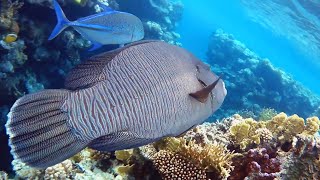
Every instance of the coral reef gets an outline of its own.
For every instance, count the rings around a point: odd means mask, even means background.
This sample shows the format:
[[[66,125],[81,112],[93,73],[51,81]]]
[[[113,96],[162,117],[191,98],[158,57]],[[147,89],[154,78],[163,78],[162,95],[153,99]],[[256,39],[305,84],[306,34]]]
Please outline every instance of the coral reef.
[[[0,180],[8,180],[8,176],[6,172],[2,171],[0,171]]]
[[[3,39],[9,43],[13,42],[17,38],[13,39],[10,39],[8,35],[13,36],[17,36],[20,30],[19,26],[16,20],[16,18],[18,10],[19,9],[23,6],[23,2],[19,2],[18,0],[14,1],[14,2],[10,0],[1,0],[0,3],[0,30],[2,34],[0,35],[5,37],[1,38]]]
[[[137,0],[133,2],[129,2],[125,0],[117,0],[119,5],[119,9],[129,12],[133,13],[139,17],[142,21],[144,25],[145,29],[145,39],[158,39],[177,45],[181,45],[177,40],[181,37],[178,33],[174,31],[182,17],[183,9],[183,4],[181,0],[176,1],[164,0]],[[152,9],[152,11],[149,10]]]
[[[243,150],[249,147],[254,146],[261,145],[265,145],[273,141],[282,144],[287,143],[291,143],[295,137],[299,135],[309,137],[313,137],[319,130],[319,126],[320,122],[318,117],[313,117],[307,118],[306,123],[305,123],[304,119],[300,117],[295,114],[289,117],[284,113],[282,112],[273,117],[269,120],[263,121],[256,121],[250,117],[245,119],[240,116],[235,116],[234,115],[235,119],[230,127],[230,135],[233,145],[238,146]]]
[[[159,151],[154,157],[154,160],[153,160],[155,168],[157,169],[164,180],[179,179],[196,179],[203,180],[207,179],[207,177],[205,171],[194,164],[190,162],[190,160],[183,156],[179,154],[175,154],[171,152],[165,151],[161,150],[163,151]]]
[[[244,118],[237,114],[214,123],[206,123],[199,125],[180,137],[167,137],[157,142],[133,149],[121,150],[110,153],[101,152],[87,148],[68,160],[43,170],[39,170],[33,169],[16,160],[13,161],[13,165],[17,179],[128,179],[219,179],[228,180],[251,179],[255,180],[294,179],[320,179],[319,161],[320,155],[320,138],[318,132],[320,123],[318,117],[313,117],[307,118],[305,123],[301,124],[304,120],[296,115],[288,116],[283,113],[281,113],[265,121],[257,121],[251,118]],[[295,133],[287,134],[283,127],[289,124],[290,127],[301,127],[301,129]],[[254,141],[250,139],[247,135],[253,133],[246,131],[251,131],[259,135],[260,140]],[[246,141],[247,143],[244,149],[238,147],[242,141]],[[287,136],[286,142],[282,142],[281,136]],[[234,134],[242,137],[239,139],[235,139]],[[226,135],[222,140],[220,134]],[[245,133],[241,133],[245,128]]]
[[[215,72],[223,74],[228,90],[228,95],[223,110],[216,117],[232,116],[214,123],[204,123],[187,132],[182,138],[167,138],[155,143],[138,148],[107,153],[89,149],[85,149],[70,159],[44,170],[39,170],[31,168],[17,160],[12,161],[16,179],[161,179],[186,179],[194,177],[196,179],[236,179],[240,177],[250,179],[274,179],[280,176],[286,179],[319,179],[319,153],[320,144],[318,132],[319,128],[319,119],[314,117],[303,119],[296,115],[288,116],[283,113],[276,115],[276,111],[292,114],[296,113],[305,118],[312,113],[316,116],[320,114],[320,100],[283,72],[272,66],[268,60],[260,58],[231,36],[219,31],[212,36],[208,51],[208,62],[212,64]],[[6,120],[6,115],[16,99],[25,94],[35,92],[44,88],[63,88],[63,80],[70,69],[92,54],[84,51],[92,44],[72,29],[65,30],[53,41],[48,42],[47,38],[55,24],[55,16],[51,6],[51,0],[26,0],[22,8],[22,1],[12,1],[2,0],[0,8],[0,28],[1,32],[0,51],[2,55],[0,60],[0,132]],[[183,8],[181,1],[157,0],[137,0],[130,2],[126,0],[99,0],[115,9],[132,13],[140,17],[144,24],[146,39],[158,39],[166,41],[172,44],[181,45],[178,41],[181,36],[174,31],[182,16]],[[101,11],[97,1],[87,0],[58,1],[74,19]],[[52,12],[45,17],[37,15],[44,12]],[[0,179],[6,179],[5,173],[1,173]],[[271,107],[276,110],[266,109],[262,107]],[[242,115],[232,115],[237,112]],[[114,47],[106,47],[105,50]]]
[[[273,180],[280,177],[280,174],[281,166],[280,160],[275,157],[273,157],[273,154],[269,152],[264,148],[260,148],[262,149],[250,149],[244,156],[240,156],[233,159],[233,164],[235,165],[235,169],[232,172],[230,178],[227,178],[230,180],[245,179]]]
[[[71,177],[71,173],[73,168],[72,165],[73,167],[71,160],[66,160],[61,163],[55,165],[51,167],[48,167],[45,171],[44,179],[48,180],[51,179],[69,179]]]
[[[289,75],[273,66],[268,59],[263,59],[248,49],[245,45],[238,41],[231,35],[225,33],[221,30],[217,30],[211,37],[207,53],[207,62],[212,65],[213,71],[222,75],[228,91],[228,95],[225,100],[221,111],[217,113],[215,117],[219,119],[220,117],[237,113],[243,109],[247,109],[257,114],[265,107],[270,107],[274,109],[278,112],[285,112],[289,114],[293,114],[295,113],[305,118],[314,112],[320,106],[320,98],[312,93],[299,83],[291,78]]]

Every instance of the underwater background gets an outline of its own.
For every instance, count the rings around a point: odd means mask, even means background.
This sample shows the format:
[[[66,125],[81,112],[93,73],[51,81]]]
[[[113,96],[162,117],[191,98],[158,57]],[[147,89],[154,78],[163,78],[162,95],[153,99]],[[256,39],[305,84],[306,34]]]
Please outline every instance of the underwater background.
[[[185,48],[210,65],[214,73],[222,76],[228,90],[228,94],[221,108],[205,123],[187,132],[183,138],[168,138],[156,143],[135,149],[104,153],[86,149],[76,156],[47,170],[36,170],[12,159],[4,126],[7,120],[7,114],[15,100],[23,95],[50,88],[62,88],[65,77],[72,68],[89,57],[119,47],[112,45],[103,47],[96,51],[88,52],[91,43],[71,28],[66,29],[54,40],[48,41],[49,36],[56,23],[56,17],[50,0],[31,0],[19,1],[1,0],[0,13],[0,52],[1,56],[0,65],[0,164],[1,178],[6,179],[6,175],[24,179],[148,179],[173,179],[179,177],[186,180],[192,177],[199,179],[275,179],[320,179],[319,167],[320,142],[319,138],[320,94],[319,82],[320,76],[320,3],[315,0],[291,0],[253,1],[248,0],[234,1],[230,0],[220,1],[203,0],[198,2],[185,0],[100,0],[114,9],[131,13],[139,17],[143,23],[145,31],[145,39],[159,39]],[[96,13],[99,9],[95,0],[58,0],[68,18],[73,20]],[[164,171],[169,167],[174,167],[173,171]]]

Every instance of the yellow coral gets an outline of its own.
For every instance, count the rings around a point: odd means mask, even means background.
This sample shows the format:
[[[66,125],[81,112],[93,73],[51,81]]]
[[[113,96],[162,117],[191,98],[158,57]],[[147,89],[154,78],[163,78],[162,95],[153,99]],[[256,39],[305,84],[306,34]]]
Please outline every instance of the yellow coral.
[[[115,151],[115,153],[116,159],[120,160],[124,162],[126,162],[132,157],[133,153],[133,149],[128,149],[126,150],[121,150]]]
[[[293,137],[297,135],[298,134],[302,133],[304,130],[304,119],[299,117],[299,116],[295,114],[287,118],[283,125],[283,131],[282,135],[278,136],[278,140],[283,143],[284,142],[289,141],[289,142],[293,140]]]
[[[316,134],[314,133],[317,133],[319,130],[320,121],[318,117],[310,117],[312,118],[307,118],[305,130],[304,130],[303,134],[310,135],[312,136]]]
[[[304,119],[295,114],[289,117],[283,112],[273,117],[271,120],[265,121],[260,121],[258,122],[250,118],[241,121],[234,124],[230,127],[230,136],[235,144],[240,146],[241,149],[245,149],[248,145],[253,144],[260,144],[262,139],[264,142],[269,141],[273,138],[277,139],[281,143],[287,142],[291,142],[295,136],[299,134],[315,136],[313,135],[319,130],[320,120],[316,117],[308,118],[305,126]]]
[[[281,134],[284,129],[284,126],[283,126],[287,118],[287,115],[284,113],[282,112],[272,118],[271,120],[266,122],[266,125],[267,129],[268,129],[275,135]]]
[[[286,142],[287,141],[291,142],[296,135],[300,134],[309,135],[313,136],[319,129],[319,119],[316,117],[308,118],[305,126],[304,119],[295,114],[291,116],[288,117],[285,113],[281,113],[277,115],[271,120],[266,122],[266,127],[272,132],[274,137],[278,137],[276,138],[282,143]]]
[[[115,172],[116,170],[116,173],[123,177],[129,176],[127,175],[131,173],[132,173],[133,169],[133,165],[126,165],[124,166],[120,166],[116,167]]]
[[[256,144],[260,144],[260,135],[255,133],[257,129],[264,127],[264,124],[256,121],[251,118],[249,118],[235,124],[230,127],[230,134],[234,142],[239,145],[241,149],[245,149],[248,145],[253,143]]]

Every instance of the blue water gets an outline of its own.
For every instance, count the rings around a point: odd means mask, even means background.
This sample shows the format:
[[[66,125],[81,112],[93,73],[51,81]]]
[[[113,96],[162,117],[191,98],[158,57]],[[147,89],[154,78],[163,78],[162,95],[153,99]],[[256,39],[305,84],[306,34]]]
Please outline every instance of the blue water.
[[[227,33],[233,34],[235,38],[245,44],[250,49],[261,57],[270,59],[271,62],[277,67],[292,75],[292,77],[314,92],[320,95],[320,88],[317,83],[320,78],[320,67],[317,57],[306,53],[305,51],[294,42],[282,35],[274,33],[275,32],[252,20],[243,6],[239,1],[229,0],[220,1],[204,0],[199,3],[194,3],[194,1],[190,1],[184,0],[185,8],[184,16],[179,26],[178,31],[181,35],[181,41],[184,47],[188,49],[201,58],[205,60],[209,37],[215,30],[220,28]]]

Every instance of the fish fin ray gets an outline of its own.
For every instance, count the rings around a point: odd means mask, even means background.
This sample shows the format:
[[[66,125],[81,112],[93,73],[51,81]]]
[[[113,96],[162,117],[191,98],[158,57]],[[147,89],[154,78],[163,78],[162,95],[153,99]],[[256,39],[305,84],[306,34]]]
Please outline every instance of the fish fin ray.
[[[71,22],[67,19],[64,13],[59,4],[56,0],[53,0],[53,3],[56,14],[57,20],[58,21],[54,29],[50,35],[48,39],[48,40],[52,40],[53,39],[61,33],[64,29],[68,27]]]
[[[105,80],[106,80],[106,76],[104,75],[103,71],[106,66],[119,52],[120,51],[112,51],[104,53],[92,57],[90,58],[85,62],[80,64],[73,69],[67,76],[65,82],[65,87],[72,90],[81,89],[92,86],[98,82]]]
[[[215,87],[219,81],[220,80],[220,76],[216,81],[200,90],[194,93],[190,93],[189,95],[194,98],[198,100],[199,102],[204,103],[206,102],[210,93]]]
[[[151,142],[155,140],[153,139],[142,138],[137,135],[137,134],[126,131],[122,131],[122,132],[113,133],[105,136],[102,136],[92,141],[88,146],[89,147],[96,150],[101,151],[108,151],[108,152],[117,150],[133,148],[138,147]]]
[[[77,138],[68,122],[68,113],[61,109],[66,100],[67,97],[70,92],[66,90],[44,90],[42,91],[24,96],[16,101],[10,111],[6,125],[7,132],[9,136],[9,144],[11,148],[11,154],[17,159],[32,167],[43,168],[57,164],[70,157],[82,150],[88,143],[82,141]]]
[[[120,48],[94,56],[90,58],[86,61],[80,64],[73,69],[67,76],[65,82],[65,88],[68,89],[72,90],[81,89],[85,88],[90,87],[99,82],[107,79],[107,78],[103,72],[104,69],[110,61],[122,51],[132,46],[133,46],[146,43],[155,42],[155,40],[147,40],[143,41],[139,41],[129,44],[122,48]]]
[[[97,42],[93,42],[92,45],[92,47],[87,51],[93,51],[98,49],[102,47],[103,45]]]

